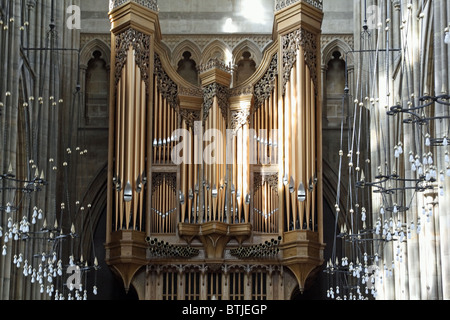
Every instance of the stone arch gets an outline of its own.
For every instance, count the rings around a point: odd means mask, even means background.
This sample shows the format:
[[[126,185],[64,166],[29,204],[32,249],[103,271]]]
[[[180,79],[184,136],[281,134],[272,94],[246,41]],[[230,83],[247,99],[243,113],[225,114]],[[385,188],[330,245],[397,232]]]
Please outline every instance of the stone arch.
[[[196,62],[191,58],[191,54],[190,51],[185,51],[183,54],[183,58],[179,60],[178,64],[177,65],[177,73],[187,81],[197,86],[199,82],[197,66]]]
[[[224,62],[225,64],[232,63],[232,50],[227,44],[220,40],[214,40],[206,46],[205,50],[204,50],[202,59],[200,62],[201,66],[202,65],[209,62],[211,59],[215,59],[216,58]]]
[[[234,78],[235,85],[240,85],[253,75],[256,71],[261,62],[262,56],[258,46],[251,41],[247,40],[244,40],[237,45],[233,51],[233,64],[235,67],[235,74]]]
[[[334,39],[325,46],[322,50],[322,66],[326,66],[330,60],[334,58],[332,54],[337,51],[341,53],[341,59],[345,59],[347,55],[348,60],[347,62],[349,66],[353,66],[354,62],[354,59],[352,54],[351,53],[352,49],[349,44],[340,39]]]
[[[198,66],[201,61],[202,53],[198,46],[193,42],[187,39],[181,42],[177,45],[173,51],[171,56],[172,64],[176,70],[178,62],[183,59],[183,56],[186,51],[190,52],[191,56],[191,60],[192,58]]]
[[[236,65],[238,64],[240,59],[242,59],[244,52],[249,52],[251,55],[251,59],[253,59],[257,67],[261,64],[262,58],[262,54],[260,48],[252,41],[247,39],[242,41],[236,46],[232,52],[233,56],[233,64]]]
[[[82,100],[80,106],[81,112],[84,116],[80,119],[83,126],[98,126],[103,127],[107,125],[107,120],[104,119],[104,114],[101,115],[94,111],[95,117],[90,117],[89,113],[91,109],[86,107],[87,100],[86,97],[86,81],[90,62],[99,57],[104,61],[104,66],[106,73],[107,81],[109,84],[109,77],[111,61],[111,50],[109,45],[100,39],[93,39],[84,45],[80,52],[80,78],[81,94]]]
[[[100,39],[93,39],[83,46],[80,52],[80,65],[81,69],[87,69],[88,63],[92,59],[94,51],[99,51],[101,54],[103,60],[105,61],[107,69],[109,70],[111,63],[111,48],[105,42]]]
[[[322,79],[323,111],[324,119],[329,127],[336,127],[340,125],[342,116],[341,112],[342,104],[342,96],[344,93],[344,85],[346,84],[350,87],[352,87],[353,81],[354,59],[352,52],[352,48],[346,42],[341,39],[334,39],[325,46],[322,51]],[[343,87],[339,92],[327,92],[328,88],[330,85],[328,77],[329,75],[329,64],[332,62],[336,62],[336,59],[341,60],[343,74],[342,75],[343,79],[332,79],[332,81],[343,81],[339,84]]]
[[[192,84],[197,85],[199,81],[197,67],[201,59],[201,52],[195,44],[189,40],[186,40],[178,44],[172,54],[172,65],[179,75]]]
[[[105,58],[100,50],[94,50],[92,57],[88,62],[87,67],[83,73],[83,80],[84,88],[83,92],[84,98],[84,120],[86,125],[105,127],[109,124],[107,119],[109,102],[109,68]]]

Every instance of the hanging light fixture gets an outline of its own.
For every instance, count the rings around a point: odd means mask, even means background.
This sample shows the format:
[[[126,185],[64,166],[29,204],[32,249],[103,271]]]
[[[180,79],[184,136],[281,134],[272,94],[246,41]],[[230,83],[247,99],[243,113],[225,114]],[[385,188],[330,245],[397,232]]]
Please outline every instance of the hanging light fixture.
[[[13,93],[5,87],[0,88],[0,128],[4,141],[16,135],[24,139],[16,146],[23,149],[15,152],[13,144],[0,143],[0,161],[9,163],[6,170],[0,167],[0,237],[2,261],[4,265],[11,264],[11,272],[23,277],[23,282],[29,282],[38,295],[32,295],[38,299],[73,300],[88,299],[87,276],[93,271],[95,279],[99,265],[92,242],[93,258],[90,264],[84,257],[85,251],[82,244],[85,239],[92,239],[92,223],[89,212],[91,208],[90,204],[84,205],[74,200],[75,196],[69,186],[69,171],[72,164],[76,167],[87,153],[86,149],[76,148],[80,154],[72,155],[73,147],[68,147],[63,156],[57,157],[56,142],[58,123],[57,109],[65,104],[60,84],[62,74],[60,68],[62,52],[80,53],[75,49],[58,47],[58,35],[55,22],[55,1],[51,0],[49,29],[46,35],[46,46],[37,48],[28,47],[27,37],[15,37],[22,42],[18,45],[12,37],[7,37],[7,33],[17,32],[28,35],[29,26],[27,9],[18,13],[10,7],[10,1],[6,1],[6,7],[0,7],[0,19],[2,26],[0,37],[2,43],[12,50],[19,50],[27,61],[26,65],[34,63],[31,53],[43,53],[40,67],[41,73],[36,73],[35,77],[27,78],[26,71],[17,69],[14,61],[20,55],[0,55],[1,64],[11,70],[5,82],[9,85],[20,79],[21,85],[27,87],[19,93]],[[80,87],[78,83],[71,107],[74,110],[79,102]],[[9,122],[14,116],[17,111],[21,120],[17,126],[11,126]],[[45,135],[40,134],[44,124],[43,115],[48,115],[47,130]],[[63,202],[58,206],[55,199],[57,190],[61,191]],[[96,278],[91,293],[97,294]],[[60,138],[63,142],[71,144],[71,139]],[[47,140],[40,140],[39,136],[45,136]],[[23,14],[19,18],[12,14]],[[48,159],[44,160],[47,152]],[[19,102],[21,107],[16,107]]]
[[[325,269],[329,282],[327,297],[331,299],[353,300],[360,299],[376,299],[378,294],[377,286],[383,284],[383,280],[392,276],[397,264],[404,262],[402,249],[412,234],[421,232],[422,222],[420,215],[413,221],[407,220],[412,201],[418,201],[418,195],[439,190],[441,197],[445,192],[444,184],[449,163],[447,147],[448,139],[450,97],[445,94],[439,96],[417,95],[401,87],[406,81],[392,82],[393,60],[401,61],[399,75],[407,77],[413,67],[409,62],[408,26],[412,18],[412,3],[401,4],[400,8],[407,18],[403,20],[399,30],[402,34],[401,48],[393,48],[390,42],[393,36],[390,16],[391,2],[387,2],[384,20],[372,34],[365,23],[361,36],[361,49],[349,52],[358,63],[357,70],[356,98],[352,99],[347,85],[342,101],[341,145],[339,153],[339,178],[335,208],[336,214],[336,231],[332,255]],[[433,212],[433,205],[426,204],[421,211],[429,222]],[[345,137],[344,124],[347,120],[350,125],[347,134],[348,143],[347,160],[343,149]],[[347,199],[343,200],[340,185],[348,177],[348,190]],[[371,147],[376,153],[369,150],[370,141],[364,144],[363,137],[371,137],[375,131],[374,143]],[[393,92],[406,94],[406,98],[399,98],[400,102],[394,101]],[[403,140],[406,129],[414,139],[406,144]],[[444,129],[436,137],[434,128],[438,128],[438,122]],[[435,154],[444,154],[444,159],[436,161]],[[425,9],[423,5],[420,20],[425,18]],[[380,83],[379,77],[384,73],[385,83]],[[344,110],[353,110],[347,119]],[[381,48],[381,39],[384,39],[385,48]],[[387,245],[392,253],[386,254]],[[445,110],[438,114],[434,109]],[[365,169],[359,166],[365,162]],[[397,55],[402,55],[397,59],[393,58]]]

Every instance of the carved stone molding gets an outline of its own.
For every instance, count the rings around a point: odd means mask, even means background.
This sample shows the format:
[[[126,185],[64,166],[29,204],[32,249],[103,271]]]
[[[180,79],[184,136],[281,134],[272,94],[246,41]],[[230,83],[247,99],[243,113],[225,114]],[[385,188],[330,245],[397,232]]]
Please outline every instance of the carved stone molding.
[[[235,133],[244,125],[249,122],[250,118],[250,108],[246,109],[244,109],[233,111],[231,112],[230,127],[233,131],[233,133]]]
[[[199,88],[191,88],[179,87],[179,95],[189,96],[194,97],[203,97],[203,93],[201,89]]]
[[[178,87],[176,83],[170,78],[164,70],[160,59],[158,54],[155,53],[154,61],[154,75],[156,76],[157,86],[159,90],[162,95],[168,102],[171,107],[175,109],[178,105]]]
[[[259,107],[263,104],[265,100],[269,98],[275,86],[275,81],[278,74],[278,54],[276,53],[273,57],[268,69],[262,78],[256,84],[254,88],[255,101],[254,106],[254,112],[259,109]]]
[[[254,91],[253,87],[252,86],[249,86],[245,87],[239,87],[230,89],[230,97],[236,97],[240,96],[253,95]]]
[[[128,2],[133,2],[143,6],[149,9],[157,12],[159,11],[157,3],[157,0],[110,0],[109,3],[109,9],[110,11]]]
[[[116,86],[121,76],[122,70],[127,60],[127,53],[130,47],[131,46],[135,51],[135,60],[141,72],[141,76],[145,83],[147,92],[148,94],[149,86],[149,69],[150,55],[149,57],[150,49],[150,36],[131,28],[119,34],[116,38],[116,53],[115,62],[116,66],[115,75],[115,82]]]
[[[286,85],[290,78],[290,73],[293,66],[296,61],[296,55],[301,46],[304,51],[304,55],[306,63],[310,70],[311,76],[315,86],[316,94],[318,87],[317,62],[318,36],[304,29],[297,29],[281,38],[283,51],[283,94],[285,94]]]
[[[152,192],[155,192],[158,186],[159,187],[163,182],[165,178],[166,182],[172,190],[174,192],[176,192],[176,173],[165,173],[160,172],[156,173],[152,173]]]
[[[275,11],[279,11],[291,5],[300,1],[305,2],[320,10],[323,10],[323,0],[276,0],[275,7]]]
[[[223,61],[217,58],[213,58],[206,63],[202,65],[198,66],[198,68],[197,68],[199,73],[202,73],[212,69],[218,69],[232,74],[233,70],[230,66],[226,65]]]
[[[228,119],[227,114],[229,107],[229,99],[230,93],[229,88],[226,87],[217,83],[212,83],[203,89],[204,98],[203,111],[203,121],[206,121],[209,115],[209,111],[213,104],[213,98],[216,96],[218,99],[218,104],[224,119]]]
[[[179,109],[179,113],[183,120],[185,120],[186,123],[188,127],[189,128],[193,129],[194,127],[195,122],[200,121],[201,121],[201,111],[197,110],[187,109]]]
[[[146,270],[148,272],[155,272],[159,274],[162,272],[178,272],[178,274],[191,273],[191,272],[203,274],[214,269],[214,271],[221,272],[226,275],[232,272],[244,272],[246,273],[266,271],[269,275],[278,272],[282,275],[283,265],[265,264],[255,262],[251,264],[247,264],[230,261],[232,263],[204,263],[202,260],[195,264],[191,259],[190,263],[167,263],[166,261],[160,262],[156,261],[152,261],[147,265]],[[234,260],[231,256],[229,260]]]
[[[258,189],[262,186],[263,183],[268,183],[273,190],[277,193],[278,193],[278,173],[272,173],[274,174],[269,173],[263,174],[265,173],[255,172],[254,175],[254,192],[256,193]]]
[[[320,39],[321,45],[321,49],[323,50],[327,45],[336,40],[339,40],[347,44],[350,48],[354,49],[354,38],[353,34],[322,34]]]
[[[229,48],[233,50],[241,43],[247,40],[252,42],[259,47],[261,51],[269,45],[272,41],[272,35],[270,34],[257,35],[253,34],[232,34],[228,35],[220,35],[220,40]],[[216,35],[172,35],[164,35],[163,43],[172,51],[181,43],[187,39],[193,43],[202,51],[212,43],[217,40],[218,36]]]
[[[100,33],[101,34],[93,33],[81,33],[80,36],[80,48],[82,48],[88,43],[94,40],[100,40],[102,41],[110,47],[111,47],[111,34],[109,33],[104,34]]]

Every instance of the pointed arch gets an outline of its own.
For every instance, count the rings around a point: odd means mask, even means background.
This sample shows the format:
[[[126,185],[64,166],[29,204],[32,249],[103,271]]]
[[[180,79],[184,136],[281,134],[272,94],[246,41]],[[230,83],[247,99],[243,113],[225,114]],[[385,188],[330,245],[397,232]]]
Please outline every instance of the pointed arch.
[[[89,62],[93,57],[93,53],[98,50],[101,54],[102,59],[106,62],[106,68],[109,70],[111,62],[111,50],[110,46],[100,39],[93,39],[84,45],[80,52],[80,67],[86,70]]]
[[[234,49],[232,52],[233,56],[233,65],[237,65],[239,61],[242,57],[244,53],[246,51],[250,53],[252,58],[256,64],[256,68],[260,65],[262,58],[262,54],[258,46],[252,41],[248,39],[244,39],[246,40],[241,41]]]
[[[325,46],[322,50],[322,66],[326,66],[331,59],[333,59],[333,53],[337,51],[340,52],[342,60],[343,58],[344,60],[347,54],[348,61],[348,65],[353,65],[354,63],[354,58],[351,52],[353,50],[349,44],[345,42],[341,39],[334,39]]]
[[[217,58],[227,64],[232,62],[232,50],[226,43],[221,40],[216,39],[207,45],[204,50],[202,59],[201,59],[200,63],[201,65],[209,62],[212,58]]]
[[[189,51],[191,54],[191,59],[194,60],[197,65],[200,63],[202,55],[200,48],[195,43],[188,39],[186,39],[178,44],[173,51],[171,56],[172,64],[175,68],[180,60],[182,60],[184,52]]]

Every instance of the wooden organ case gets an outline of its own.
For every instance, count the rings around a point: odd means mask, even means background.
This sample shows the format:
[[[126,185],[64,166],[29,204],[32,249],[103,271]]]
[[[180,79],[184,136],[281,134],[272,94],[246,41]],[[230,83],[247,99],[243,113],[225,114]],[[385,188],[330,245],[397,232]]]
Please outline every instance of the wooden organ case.
[[[201,85],[196,86],[186,81],[174,70],[162,46],[157,7],[152,1],[115,1],[110,11],[112,46],[107,217],[106,262],[123,281],[127,291],[132,284],[142,299],[290,299],[289,293],[298,287],[303,292],[307,280],[323,263],[322,180],[320,74],[320,31],[323,12],[310,1],[297,1],[277,11],[272,45],[265,51],[262,63],[251,77],[236,87],[232,87],[233,69],[218,59],[213,59],[198,68]]]

